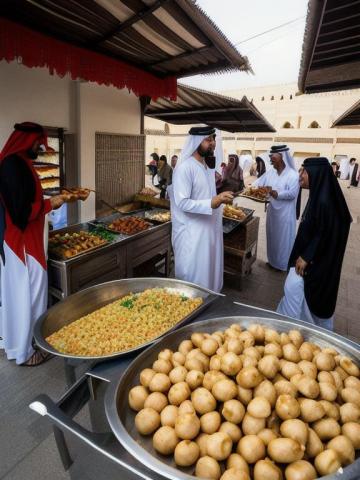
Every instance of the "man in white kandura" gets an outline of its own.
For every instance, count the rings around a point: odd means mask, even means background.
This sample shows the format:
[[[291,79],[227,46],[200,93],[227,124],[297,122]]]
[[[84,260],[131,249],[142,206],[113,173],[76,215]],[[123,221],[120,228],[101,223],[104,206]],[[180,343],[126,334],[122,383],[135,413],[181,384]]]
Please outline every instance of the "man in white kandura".
[[[267,169],[265,173],[254,182],[253,186],[270,187],[270,203],[268,207],[266,220],[267,252],[268,262],[269,266],[281,271],[286,271],[291,251],[294,243],[296,232],[296,203],[299,191],[299,176],[295,166],[295,162],[289,152],[289,148],[285,145],[271,147],[270,153],[270,158],[273,168]]]
[[[175,274],[176,278],[194,283],[217,292],[221,290],[223,283],[223,253],[222,204],[232,202],[233,196],[232,192],[224,192],[218,195],[216,193],[215,180],[215,161],[214,152],[216,144],[215,139],[215,129],[208,127],[194,127],[190,129],[189,134],[173,174],[173,183],[170,189],[172,224],[172,242],[175,258]]]

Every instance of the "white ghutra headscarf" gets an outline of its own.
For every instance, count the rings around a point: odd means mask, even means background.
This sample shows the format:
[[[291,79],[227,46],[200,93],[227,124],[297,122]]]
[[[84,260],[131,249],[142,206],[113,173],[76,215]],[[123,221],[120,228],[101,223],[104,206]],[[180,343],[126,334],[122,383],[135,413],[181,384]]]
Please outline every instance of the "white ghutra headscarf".
[[[176,167],[192,156],[204,139],[214,134],[219,134],[213,127],[205,126],[201,127],[192,127],[189,132],[189,134],[182,149],[180,156],[176,165]]]

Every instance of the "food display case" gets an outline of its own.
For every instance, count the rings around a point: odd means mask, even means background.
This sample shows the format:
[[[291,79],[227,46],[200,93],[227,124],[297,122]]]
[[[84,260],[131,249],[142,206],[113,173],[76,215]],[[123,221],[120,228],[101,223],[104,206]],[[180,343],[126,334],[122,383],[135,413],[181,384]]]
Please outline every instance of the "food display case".
[[[52,151],[44,152],[40,152],[38,157],[34,163],[34,167],[40,179],[44,194],[50,194],[55,191],[57,191],[63,186],[64,178],[64,133],[63,128],[45,127],[48,134],[48,144]]]
[[[158,342],[141,353],[96,364],[90,365],[86,373],[55,403],[45,395],[40,395],[29,405],[32,410],[45,417],[53,424],[57,446],[64,467],[72,479],[85,478],[89,480],[134,480],[139,478],[149,480],[177,479],[190,480],[195,478],[190,470],[174,468],[172,457],[165,457],[154,453],[150,439],[145,437],[139,438],[134,426],[134,412],[130,411],[127,404],[127,395],[130,388],[138,382],[139,371],[152,362],[161,350],[173,347],[196,331],[212,332],[225,329],[235,322],[245,327],[252,323],[258,323],[281,332],[285,332],[295,328],[299,330],[306,341],[315,342],[322,348],[333,347],[341,354],[358,361],[360,354],[360,346],[341,336],[310,324],[287,318],[274,312],[232,302],[226,297],[221,297],[191,323],[181,329],[167,335]],[[333,475],[326,476],[326,480],[358,480],[360,476],[360,458]],[[88,418],[86,428],[77,423],[73,417],[81,411]]]
[[[147,262],[165,260],[165,276],[169,275],[171,255],[171,222],[166,222],[162,224],[154,223],[148,229],[132,235],[127,235],[116,233],[110,233],[111,237],[104,244],[65,259],[60,259],[56,256],[52,256],[50,251],[48,262],[49,292],[51,300],[60,300],[78,291],[91,286],[108,281],[133,277],[136,269]],[[73,225],[56,231],[55,234],[62,236],[82,231],[91,233],[101,226],[109,224],[117,218],[127,218],[129,214],[115,214],[90,222]],[[136,212],[136,216],[144,218],[145,210]]]

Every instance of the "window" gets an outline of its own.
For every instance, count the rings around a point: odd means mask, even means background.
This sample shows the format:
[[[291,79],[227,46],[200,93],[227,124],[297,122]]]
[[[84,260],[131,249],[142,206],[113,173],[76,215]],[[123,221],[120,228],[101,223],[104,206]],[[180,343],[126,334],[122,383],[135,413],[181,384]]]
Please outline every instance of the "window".
[[[283,94],[282,96],[281,94],[280,100],[283,100],[284,98]]]
[[[164,128],[165,133],[167,136],[170,132],[170,129],[168,123],[165,123]]]
[[[274,96],[271,96],[271,100],[274,100]]]
[[[261,99],[261,101],[264,101],[265,99],[264,95]]]
[[[282,128],[288,129],[290,128],[294,128],[289,121],[287,121],[283,124]]]
[[[291,93],[290,98],[291,101],[293,99],[293,95]]]
[[[317,121],[312,121],[308,127],[309,128],[321,128]]]

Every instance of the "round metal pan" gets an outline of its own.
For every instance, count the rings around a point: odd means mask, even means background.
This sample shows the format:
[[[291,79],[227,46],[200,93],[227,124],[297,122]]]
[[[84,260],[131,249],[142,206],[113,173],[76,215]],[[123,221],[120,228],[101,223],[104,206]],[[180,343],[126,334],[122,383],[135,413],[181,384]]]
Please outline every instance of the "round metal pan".
[[[167,335],[154,345],[143,352],[133,361],[118,382],[110,385],[105,397],[105,408],[107,417],[113,432],[125,449],[139,461],[155,472],[173,480],[193,480],[194,466],[186,468],[176,467],[172,456],[166,457],[157,453],[152,446],[152,436],[146,437],[139,434],[135,427],[134,421],[136,413],[128,407],[128,392],[134,386],[140,384],[139,375],[142,369],[149,367],[157,358],[159,352],[166,348],[176,350],[181,341],[190,337],[193,332],[206,332],[210,333],[228,328],[233,322],[245,327],[255,322],[275,329],[280,332],[287,331],[294,328],[300,330],[306,340],[314,342],[323,347],[333,346],[342,354],[346,355],[354,360],[358,361],[360,357],[360,346],[341,336],[308,323],[284,318],[285,320],[254,317],[218,317],[189,325]],[[344,468],[342,473],[327,476],[322,479],[360,480],[360,457],[354,463]]]
[[[44,350],[54,355],[66,358],[89,360],[101,360],[123,356],[136,352],[151,344],[167,333],[185,324],[194,318],[217,298],[221,295],[194,284],[174,279],[160,278],[133,278],[108,282],[85,289],[70,296],[53,306],[38,319],[34,328],[34,335],[36,343]],[[189,315],[185,317],[167,331],[150,341],[131,349],[102,356],[78,356],[61,353],[52,347],[45,339],[54,332],[82,317],[130,293],[138,293],[150,288],[165,288],[176,293],[183,294],[190,298],[199,297],[203,298],[203,303]]]

